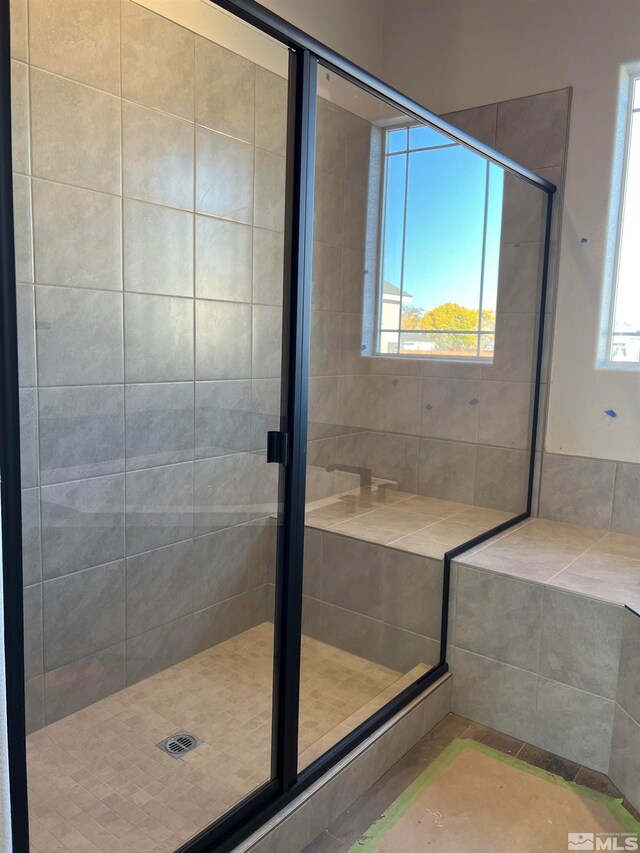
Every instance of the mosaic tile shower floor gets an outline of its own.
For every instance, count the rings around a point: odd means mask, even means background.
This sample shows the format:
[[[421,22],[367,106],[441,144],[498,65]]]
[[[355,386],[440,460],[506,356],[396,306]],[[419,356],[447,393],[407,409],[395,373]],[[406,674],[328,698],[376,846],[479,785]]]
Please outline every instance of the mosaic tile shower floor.
[[[28,754],[31,848],[34,853],[169,853],[267,779],[270,758],[273,625],[264,623],[29,735],[27,742]],[[300,729],[301,766],[342,737],[347,727],[358,722],[386,702],[409,677],[313,639],[304,637]],[[202,739],[203,745],[177,759],[163,753],[155,744],[182,728]]]

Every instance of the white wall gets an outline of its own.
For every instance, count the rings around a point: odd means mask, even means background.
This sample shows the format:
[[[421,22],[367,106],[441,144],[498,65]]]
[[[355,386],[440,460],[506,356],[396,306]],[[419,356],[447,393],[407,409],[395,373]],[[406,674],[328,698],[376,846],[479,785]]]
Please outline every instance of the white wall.
[[[384,0],[261,0],[263,5],[373,74],[380,76],[381,70],[381,51],[383,35],[383,12]]]
[[[560,262],[558,300],[546,449],[552,452],[640,462],[640,373],[596,369],[605,257],[620,63],[640,60],[640,2],[636,0],[385,0],[382,77],[437,112],[446,112],[572,85],[573,95]],[[614,421],[603,413],[608,408],[618,412]]]

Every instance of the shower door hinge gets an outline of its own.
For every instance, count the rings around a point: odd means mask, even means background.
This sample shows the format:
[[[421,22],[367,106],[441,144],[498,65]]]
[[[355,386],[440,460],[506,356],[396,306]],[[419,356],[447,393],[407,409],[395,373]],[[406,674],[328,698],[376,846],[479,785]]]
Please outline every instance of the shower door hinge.
[[[287,465],[289,461],[289,433],[278,431],[268,431],[267,438],[267,463],[278,463],[283,465]]]

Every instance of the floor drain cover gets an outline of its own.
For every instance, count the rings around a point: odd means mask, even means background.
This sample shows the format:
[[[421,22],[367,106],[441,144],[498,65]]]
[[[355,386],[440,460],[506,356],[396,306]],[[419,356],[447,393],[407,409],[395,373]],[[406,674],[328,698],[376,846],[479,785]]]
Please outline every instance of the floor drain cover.
[[[183,730],[181,730],[168,737],[163,741],[156,745],[169,755],[175,758],[178,758],[202,744],[202,741],[193,735]]]

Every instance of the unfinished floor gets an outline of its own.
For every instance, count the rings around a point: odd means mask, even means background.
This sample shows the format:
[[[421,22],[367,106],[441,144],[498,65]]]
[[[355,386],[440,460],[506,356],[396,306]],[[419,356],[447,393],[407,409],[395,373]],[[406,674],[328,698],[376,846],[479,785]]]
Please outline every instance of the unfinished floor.
[[[450,713],[415,745],[410,751],[344,812],[332,822],[326,830],[304,849],[303,853],[346,853],[356,845],[359,849],[370,828],[409,787],[443,752],[457,738],[472,739],[533,766],[554,774],[565,780],[621,800],[623,796],[607,776],[455,714]],[[497,849],[507,851],[531,849],[519,843],[526,835],[518,835],[518,822],[510,821],[503,848],[492,846],[488,849],[478,842],[473,832],[473,813],[471,805],[466,818],[468,829],[468,842],[457,843],[456,853],[493,853]],[[539,819],[546,822],[546,813],[539,814],[533,807],[521,824],[531,826]],[[420,853],[435,849],[431,843],[422,847],[415,847],[405,853]],[[640,814],[626,801],[623,806],[637,822]],[[576,831],[597,831],[595,826],[575,826]],[[478,790],[482,788],[487,779],[478,779]],[[545,846],[545,853],[560,853],[560,850],[548,850]],[[446,835],[443,819],[443,840]],[[536,851],[544,848],[533,845]],[[443,844],[441,849],[452,849]]]
[[[28,752],[31,848],[34,853],[170,853],[268,778],[270,762],[273,625],[264,623],[29,735]],[[310,638],[303,637],[300,742],[300,766],[306,765],[420,674],[417,670],[405,675]],[[164,753],[155,745],[178,730],[187,730],[203,741],[201,746],[177,759]]]

